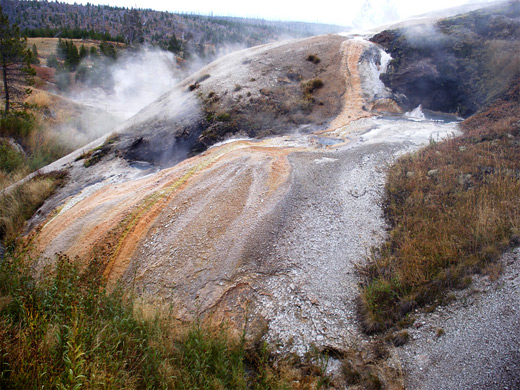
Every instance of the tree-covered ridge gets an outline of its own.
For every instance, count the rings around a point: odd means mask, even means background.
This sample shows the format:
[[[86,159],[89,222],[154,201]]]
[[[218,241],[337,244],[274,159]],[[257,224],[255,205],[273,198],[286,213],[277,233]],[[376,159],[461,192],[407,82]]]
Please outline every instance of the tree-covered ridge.
[[[172,35],[196,51],[201,51],[200,45],[217,47],[229,44],[238,44],[248,46],[253,46],[286,37],[302,37],[334,32],[344,31],[345,27],[296,22],[279,22],[253,19],[205,16],[154,11],[149,9],[133,9],[104,6],[69,4],[57,2],[3,0],[2,5],[11,22],[17,24],[31,36],[35,31],[42,33],[46,36],[50,33],[66,38],[84,38],[114,40],[129,42],[135,39],[135,26],[140,26],[144,42],[167,48]]]

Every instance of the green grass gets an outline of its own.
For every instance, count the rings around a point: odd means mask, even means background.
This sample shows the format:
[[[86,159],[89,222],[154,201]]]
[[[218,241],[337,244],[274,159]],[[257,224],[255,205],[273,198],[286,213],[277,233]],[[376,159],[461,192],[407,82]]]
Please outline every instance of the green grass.
[[[29,264],[16,257],[8,256],[0,266],[0,388],[19,389],[56,388],[60,389],[103,388],[155,389],[160,388],[191,389],[266,389],[287,388],[272,367],[267,350],[246,351],[244,338],[236,340],[228,336],[225,330],[212,331],[195,323],[186,333],[176,328],[173,322],[157,315],[147,319],[141,313],[131,296],[124,294],[122,288],[108,290],[102,277],[102,264],[94,261],[82,270],[78,263],[60,255],[55,270],[49,270],[41,280],[35,280],[31,275]]]
[[[34,131],[35,127],[35,117],[30,113],[26,111],[10,111],[7,115],[3,113],[0,117],[0,135],[4,136],[17,137],[27,137]]]
[[[464,135],[439,143],[433,143],[417,153],[402,157],[389,171],[386,187],[386,217],[391,227],[388,240],[375,251],[369,264],[361,271],[365,278],[361,298],[364,327],[367,332],[381,331],[392,327],[414,308],[443,300],[448,289],[464,287],[471,283],[471,274],[496,270],[496,262],[504,251],[520,242],[520,120],[519,87],[513,85],[509,95],[486,111],[462,123]]]

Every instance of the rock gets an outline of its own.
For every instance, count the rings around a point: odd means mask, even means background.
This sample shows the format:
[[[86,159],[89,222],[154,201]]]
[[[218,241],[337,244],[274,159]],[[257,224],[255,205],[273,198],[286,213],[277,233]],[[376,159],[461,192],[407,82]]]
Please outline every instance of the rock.
[[[460,174],[458,177],[458,183],[463,186],[464,186],[468,185],[472,177],[472,175],[470,174]]]
[[[427,174],[428,177],[434,177],[438,175],[439,171],[439,169],[431,169],[433,170],[429,170]]]

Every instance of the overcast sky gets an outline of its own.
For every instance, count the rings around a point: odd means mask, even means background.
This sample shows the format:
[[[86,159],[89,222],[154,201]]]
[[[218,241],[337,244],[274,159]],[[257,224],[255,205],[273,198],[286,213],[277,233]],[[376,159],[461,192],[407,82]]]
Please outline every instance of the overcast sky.
[[[162,11],[195,13],[207,15],[255,17],[276,20],[286,20],[328,23],[349,26],[357,23],[361,25],[366,24],[366,19],[372,18],[376,22],[384,23],[434,10],[457,6],[468,2],[468,0],[436,0],[432,1],[416,0],[313,0],[309,1],[259,0],[254,1],[234,0],[187,0],[181,1],[157,0],[64,0],[69,3],[78,3],[105,4],[114,6],[136,8],[148,8]]]

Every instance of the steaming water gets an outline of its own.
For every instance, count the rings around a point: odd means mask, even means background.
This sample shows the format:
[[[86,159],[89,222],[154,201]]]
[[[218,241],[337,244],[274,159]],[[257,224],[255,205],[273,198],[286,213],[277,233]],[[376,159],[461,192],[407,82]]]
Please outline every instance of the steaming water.
[[[417,121],[422,121],[426,119],[426,117],[422,109],[422,105],[420,105],[413,110],[405,113],[404,116],[410,120]]]
[[[365,44],[370,47],[365,54],[358,65],[361,78],[364,95],[367,100],[371,101],[384,98],[389,98],[392,94],[390,90],[386,88],[380,77],[380,75],[386,72],[388,65],[392,58],[389,54],[379,47],[369,42],[364,40]]]

